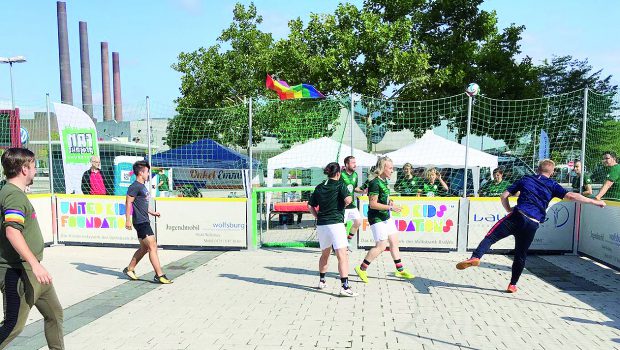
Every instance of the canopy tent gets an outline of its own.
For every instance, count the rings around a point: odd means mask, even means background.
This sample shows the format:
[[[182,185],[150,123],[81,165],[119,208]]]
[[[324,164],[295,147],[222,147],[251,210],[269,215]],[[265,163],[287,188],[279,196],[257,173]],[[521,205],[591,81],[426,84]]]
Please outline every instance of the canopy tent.
[[[152,155],[152,166],[170,168],[174,167],[191,168],[235,169],[249,169],[249,157],[222,145],[210,139],[202,139],[186,145],[163,152]],[[258,160],[253,160],[253,168],[256,169],[259,165]]]
[[[391,158],[395,166],[402,167],[406,162],[410,163],[415,167],[465,168],[465,160],[466,146],[439,136],[434,134],[433,131],[427,131],[423,136],[414,142],[398,150],[385,154]],[[472,169],[474,190],[477,194],[480,181],[480,167],[487,167],[492,170],[498,167],[498,157],[469,147],[468,152],[468,168]]]
[[[267,160],[267,177],[266,182],[268,187],[272,187],[274,182],[274,173],[276,169],[313,168],[324,168],[328,163],[336,161],[342,165],[346,156],[353,155],[356,159],[357,165],[368,167],[375,165],[377,160],[377,156],[365,152],[333,140],[327,137],[323,137],[298,145],[294,146],[290,149]]]

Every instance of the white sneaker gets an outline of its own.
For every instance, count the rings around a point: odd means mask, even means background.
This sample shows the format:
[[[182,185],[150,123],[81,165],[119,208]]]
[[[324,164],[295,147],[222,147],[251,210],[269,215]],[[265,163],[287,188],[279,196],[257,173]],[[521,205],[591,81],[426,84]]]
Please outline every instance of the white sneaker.
[[[320,289],[321,290],[326,288],[327,286],[326,282],[320,281],[318,285],[318,289]]]
[[[358,294],[354,292],[353,292],[351,288],[347,289],[341,288],[339,296],[351,297],[355,297],[359,295]]]

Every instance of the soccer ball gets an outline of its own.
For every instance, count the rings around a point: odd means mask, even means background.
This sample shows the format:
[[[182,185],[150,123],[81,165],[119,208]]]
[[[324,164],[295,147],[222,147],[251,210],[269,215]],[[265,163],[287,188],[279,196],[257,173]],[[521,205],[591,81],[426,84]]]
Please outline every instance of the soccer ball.
[[[465,91],[467,95],[472,97],[478,95],[480,89],[477,83],[470,83],[467,87]]]

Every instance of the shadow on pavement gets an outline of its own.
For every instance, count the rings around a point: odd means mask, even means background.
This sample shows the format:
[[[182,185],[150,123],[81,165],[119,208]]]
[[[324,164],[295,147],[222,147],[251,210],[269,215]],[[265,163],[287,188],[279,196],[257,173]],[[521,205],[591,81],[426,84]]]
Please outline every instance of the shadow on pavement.
[[[324,294],[324,293],[315,288],[303,285],[301,285],[285,282],[274,281],[262,278],[249,277],[241,276],[234,274],[220,274],[219,277],[221,277],[243,281],[256,284],[282,287],[307,291],[310,291],[319,293]]]
[[[432,341],[434,343],[438,343],[453,346],[460,349],[467,349],[478,350],[478,348],[475,348],[464,345],[459,343],[455,343],[447,341],[440,340],[435,338],[427,337],[412,333],[396,330],[393,332],[399,333],[410,336],[416,338],[428,340]]]
[[[95,265],[84,263],[72,263],[70,264],[75,265],[77,270],[93,275],[98,275],[102,274],[114,276],[119,277],[119,279],[128,279],[122,272],[114,268],[111,268]]]

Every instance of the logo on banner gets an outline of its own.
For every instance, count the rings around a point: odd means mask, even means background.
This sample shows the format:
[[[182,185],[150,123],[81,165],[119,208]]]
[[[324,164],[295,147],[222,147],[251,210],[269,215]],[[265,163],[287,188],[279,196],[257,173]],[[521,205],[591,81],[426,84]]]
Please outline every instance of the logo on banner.
[[[451,231],[454,226],[454,221],[445,217],[448,210],[454,210],[456,205],[450,204],[447,205],[443,204],[438,205],[428,204],[415,204],[411,205],[402,205],[400,213],[392,212],[398,232],[419,232],[442,233],[447,233]],[[363,210],[366,217],[368,212],[368,204],[365,204]]]
[[[553,224],[555,228],[560,228],[564,226],[569,222],[570,216],[570,211],[564,204],[558,203],[550,207],[547,215],[543,224],[549,222]],[[474,213],[473,216],[473,222],[488,222],[495,223],[503,218],[508,214],[494,214],[490,213],[486,214]]]
[[[60,201],[59,205],[60,213],[60,226],[70,228],[99,229],[115,229],[124,228],[126,223],[125,219],[126,207],[124,203],[107,203],[97,202],[75,201]]]
[[[570,218],[570,214],[568,208],[562,204],[558,203],[550,208],[548,215],[543,223],[548,222],[552,217],[555,228],[560,228],[567,224]]]
[[[68,164],[80,164],[89,163],[91,156],[98,154],[96,139],[96,131],[90,128],[74,128],[68,127],[63,130],[63,145],[66,151],[64,160]]]

